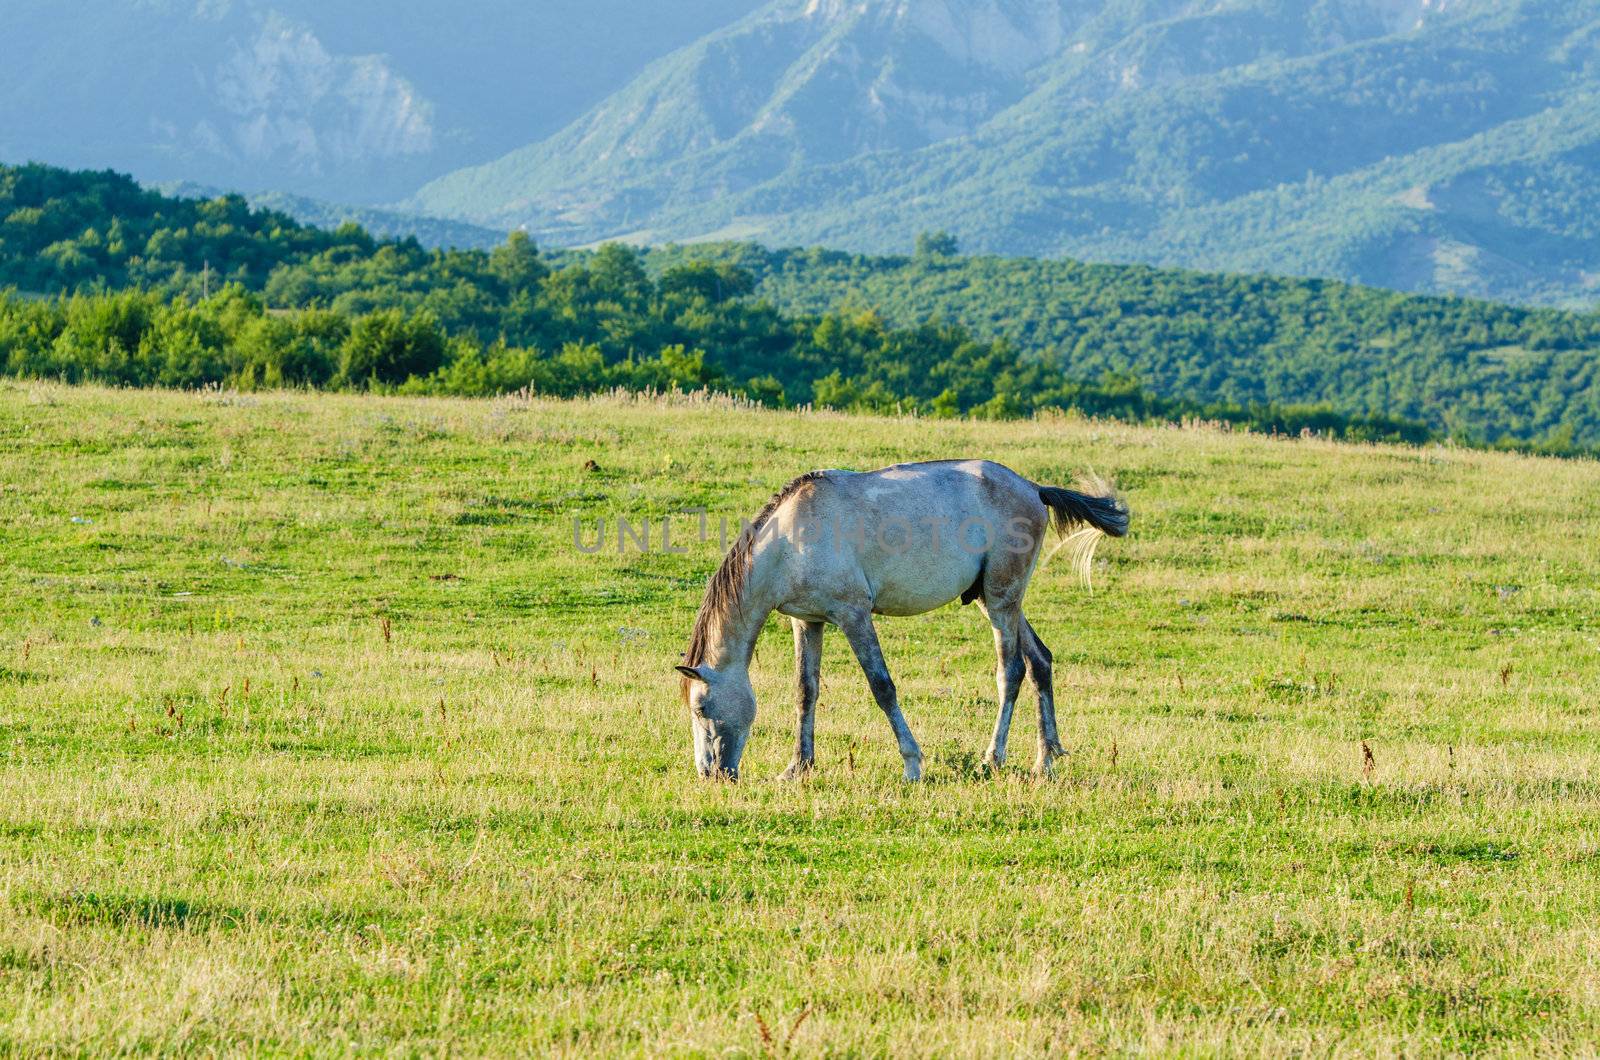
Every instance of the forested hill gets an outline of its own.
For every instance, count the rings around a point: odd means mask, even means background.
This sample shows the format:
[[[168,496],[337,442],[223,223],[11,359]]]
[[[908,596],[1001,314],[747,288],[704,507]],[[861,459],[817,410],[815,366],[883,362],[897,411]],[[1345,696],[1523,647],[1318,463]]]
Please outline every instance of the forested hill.
[[[948,239],[930,235],[911,258],[867,258],[822,251],[770,251],[746,245],[544,255],[523,235],[492,250],[427,250],[415,241],[379,241],[354,224],[322,231],[232,197],[201,201],[164,197],[118,175],[0,166],[0,287],[45,295],[143,288],[147,295],[48,304],[8,298],[0,308],[0,366],[10,373],[143,384],[410,386],[459,393],[490,393],[531,385],[570,394],[611,385],[715,385],[765,402],[1007,415],[1058,405],[1138,417],[1209,414],[1287,430],[1300,425],[1415,438],[1403,420],[1469,440],[1600,445],[1600,316],[1401,295],[1325,282],[1209,275],[1146,268],[959,256]]]
[[[408,212],[330,202],[283,192],[246,194],[245,199],[253,209],[288,215],[303,225],[334,230],[346,223],[354,223],[379,239],[402,240],[413,236],[426,247],[490,248],[505,241],[508,232]],[[174,181],[147,185],[165,195],[176,198],[209,200],[226,197],[227,190],[185,181]]]
[[[653,249],[646,259],[656,271],[691,259],[735,266],[757,278],[756,292],[785,312],[872,311],[899,328],[940,320],[960,323],[983,337],[1004,338],[1084,379],[1110,372],[1131,374],[1156,392],[1229,402],[1325,402],[1341,410],[1384,413],[1426,422],[1441,430],[1479,437],[1545,438],[1570,433],[1591,445],[1600,440],[1600,314],[1526,308],[1468,299],[1417,296],[1330,281],[1205,273],[1140,266],[1084,264],[1078,261],[958,255],[954,240],[942,234],[925,236],[912,256],[866,256],[819,249],[770,250],[747,242]]]
[[[169,196],[115,172],[70,171],[35,164],[0,167],[0,283],[41,294],[134,286],[157,287],[168,291],[202,293],[209,285],[232,281],[259,291],[275,269],[307,261],[320,253],[360,258],[375,253],[379,244],[357,225],[327,231],[300,224],[286,213],[252,208],[243,196],[231,195],[205,199]]]

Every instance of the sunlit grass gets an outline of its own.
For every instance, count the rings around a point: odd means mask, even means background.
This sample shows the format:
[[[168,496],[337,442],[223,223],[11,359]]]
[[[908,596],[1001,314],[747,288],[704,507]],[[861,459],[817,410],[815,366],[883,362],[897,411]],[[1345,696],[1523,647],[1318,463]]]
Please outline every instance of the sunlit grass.
[[[1208,1053],[1585,1052],[1600,1033],[1600,596],[1596,581],[1600,466],[1471,452],[1396,450],[1057,420],[988,425],[769,413],[698,403],[409,401],[350,397],[186,395],[7,385],[0,401],[0,1041],[15,1051],[271,1051],[1039,1054],[1094,1049]],[[1055,567],[1037,577],[1027,611],[1056,656],[1064,760],[1053,783],[977,771],[993,715],[992,646],[981,616],[959,608],[879,625],[910,721],[928,754],[926,785],[904,786],[893,742],[838,634],[828,635],[814,779],[778,785],[793,733],[789,631],[773,621],[753,667],[763,708],[738,786],[696,781],[673,667],[716,551],[676,516],[688,555],[616,553],[614,521],[702,506],[737,520],[796,472],[956,455],[992,457],[1048,483],[1090,468],[1120,480],[1135,511],[1132,537],[1103,545],[1093,596]],[[572,518],[608,519],[614,547],[586,556],[572,546]],[[1018,763],[1030,758],[1032,699],[1025,697],[1012,743]]]

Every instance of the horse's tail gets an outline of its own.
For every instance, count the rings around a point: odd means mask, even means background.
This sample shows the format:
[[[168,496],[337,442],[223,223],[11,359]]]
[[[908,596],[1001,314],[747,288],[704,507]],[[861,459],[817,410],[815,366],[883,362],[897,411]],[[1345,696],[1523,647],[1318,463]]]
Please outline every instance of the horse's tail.
[[[1038,490],[1041,501],[1047,506],[1055,529],[1065,536],[1045,562],[1063,547],[1070,546],[1073,566],[1086,586],[1090,586],[1093,557],[1100,539],[1105,536],[1120,537],[1127,533],[1129,522],[1129,509],[1107,483],[1097,478],[1084,482],[1085,492],[1050,486],[1041,486]]]

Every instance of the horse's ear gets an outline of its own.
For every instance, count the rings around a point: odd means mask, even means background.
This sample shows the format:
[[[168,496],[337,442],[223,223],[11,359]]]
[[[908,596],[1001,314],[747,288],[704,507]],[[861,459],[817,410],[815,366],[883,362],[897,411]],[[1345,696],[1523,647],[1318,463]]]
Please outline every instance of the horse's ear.
[[[715,672],[705,665],[694,667],[678,664],[675,668],[680,674],[689,679],[699,681],[709,685]]]

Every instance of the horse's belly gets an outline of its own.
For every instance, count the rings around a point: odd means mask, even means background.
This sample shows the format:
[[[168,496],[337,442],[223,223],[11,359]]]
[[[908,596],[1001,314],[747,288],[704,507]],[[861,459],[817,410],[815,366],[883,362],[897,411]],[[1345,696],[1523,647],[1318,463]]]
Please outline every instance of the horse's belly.
[[[876,613],[891,616],[907,616],[925,613],[951,602],[973,585],[981,570],[981,557],[959,552],[944,551],[938,554],[904,555],[883,570],[875,587],[873,609]]]

